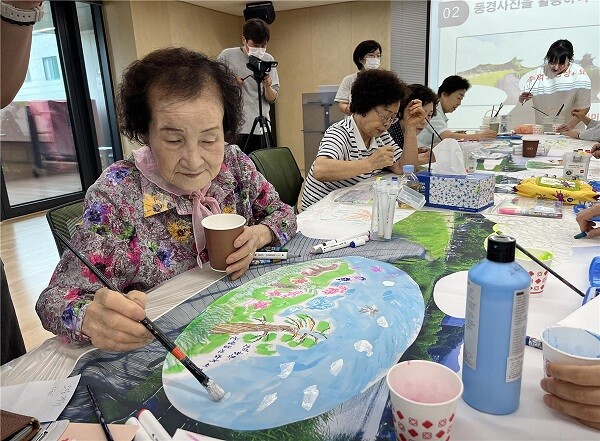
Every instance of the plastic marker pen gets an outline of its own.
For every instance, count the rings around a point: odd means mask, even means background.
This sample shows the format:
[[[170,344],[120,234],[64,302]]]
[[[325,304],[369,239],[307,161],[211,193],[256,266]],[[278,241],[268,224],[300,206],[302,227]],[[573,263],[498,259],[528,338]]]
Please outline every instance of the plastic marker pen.
[[[326,246],[323,246],[316,251],[313,251],[313,254],[320,254],[344,248],[351,246],[352,243],[356,243],[361,240],[368,241],[370,237],[366,235],[364,236],[356,237],[351,239],[343,240],[345,241],[340,241],[335,244],[330,245]]]
[[[528,346],[538,349],[542,350],[542,341],[539,340],[535,338],[528,336],[526,336],[525,343]]]
[[[154,441],[168,441],[172,440],[171,436],[168,433],[160,423],[150,411],[146,409],[142,409],[138,414],[138,419],[141,425],[151,438]]]
[[[133,425],[138,427],[137,431],[133,439],[133,441],[152,441],[152,439],[144,429],[141,425],[139,421],[136,417],[130,417],[125,423],[125,425]]]
[[[579,233],[573,236],[575,237],[573,238],[578,239],[585,238],[587,235],[588,234],[584,231]]]
[[[289,258],[293,258],[300,257],[299,255],[289,255],[287,251],[256,251],[253,256],[257,259],[275,259],[284,260]]]
[[[329,240],[321,243],[312,247],[313,254],[318,253],[317,250],[325,246],[335,245],[335,244],[351,239],[364,236],[369,236],[370,232],[366,231],[361,233],[342,237],[343,238]]]
[[[278,259],[253,259],[250,264],[251,266],[262,265],[266,264],[279,263],[283,261],[284,260]]]
[[[350,243],[349,247],[354,248],[364,245],[364,244],[368,241],[363,238],[357,238],[357,239],[353,241]]]

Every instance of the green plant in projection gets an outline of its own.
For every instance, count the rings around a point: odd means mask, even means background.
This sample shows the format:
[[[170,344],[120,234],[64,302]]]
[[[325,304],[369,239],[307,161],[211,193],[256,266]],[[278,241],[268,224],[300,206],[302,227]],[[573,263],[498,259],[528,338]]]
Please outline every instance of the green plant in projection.
[[[502,70],[479,73],[468,75],[463,75],[468,79],[472,85],[481,85],[486,86],[497,87],[500,81],[508,75],[513,75],[518,78],[524,75],[532,69],[526,68],[521,68],[519,69]]]

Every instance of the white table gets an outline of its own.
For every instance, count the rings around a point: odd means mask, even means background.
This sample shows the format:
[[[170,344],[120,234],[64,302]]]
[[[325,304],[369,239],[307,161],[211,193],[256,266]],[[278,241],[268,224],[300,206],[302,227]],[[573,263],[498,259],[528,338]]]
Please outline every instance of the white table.
[[[542,377],[542,351],[526,347],[521,396],[521,406],[517,412],[506,416],[487,415],[474,410],[461,401],[452,435],[452,440],[489,440],[512,439],[557,440],[561,439],[600,440],[599,434],[547,408],[542,402],[543,391],[539,387],[539,381]],[[553,268],[583,291],[587,288],[587,270],[592,255],[600,255],[600,241],[591,239],[575,241],[572,235],[578,231],[572,210],[567,207],[561,220],[483,214],[491,220],[501,223],[503,232],[514,235],[522,246],[547,249],[554,252]],[[542,329],[563,320],[567,323],[581,325],[585,323],[599,333],[600,298],[580,309],[581,299],[551,275],[542,297],[531,300],[527,334],[538,337]],[[40,347],[1,367],[0,372],[0,385],[10,385],[30,381],[66,378],[71,372],[77,361],[90,347],[71,348],[64,345],[55,337],[43,343]],[[368,230],[370,226],[370,206],[344,205],[334,202],[338,190],[298,216],[299,230],[306,236],[330,239]],[[223,273],[212,272],[206,265],[204,269],[197,268],[177,276],[150,292],[147,314],[153,320],[188,298],[220,279]],[[600,160],[593,160],[590,177],[600,180]],[[395,221],[409,216],[412,210],[396,209]],[[548,225],[546,234],[531,235],[540,229],[540,225]]]

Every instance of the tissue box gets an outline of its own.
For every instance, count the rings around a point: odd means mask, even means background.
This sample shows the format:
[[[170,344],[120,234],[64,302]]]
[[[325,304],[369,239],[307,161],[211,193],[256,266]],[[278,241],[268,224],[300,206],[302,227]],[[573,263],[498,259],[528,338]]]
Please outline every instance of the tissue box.
[[[421,185],[420,189],[424,194],[426,198],[426,206],[470,212],[477,212],[494,205],[495,176],[488,174],[479,174],[475,173],[464,176],[455,175],[435,174],[426,171],[416,173]]]

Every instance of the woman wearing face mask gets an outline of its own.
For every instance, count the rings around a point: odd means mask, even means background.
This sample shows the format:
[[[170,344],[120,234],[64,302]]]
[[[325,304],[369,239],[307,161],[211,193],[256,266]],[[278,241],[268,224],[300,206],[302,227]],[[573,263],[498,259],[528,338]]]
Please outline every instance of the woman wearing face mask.
[[[265,51],[270,38],[270,31],[267,23],[260,19],[250,19],[243,25],[242,46],[223,50],[216,60],[226,63],[233,72],[242,90],[243,108],[243,121],[237,143],[245,153],[249,153],[261,147],[261,136],[258,129],[250,134],[255,118],[259,116],[259,101],[258,82],[252,77],[253,71],[247,67],[250,56],[254,56],[264,61],[274,61],[273,57]],[[262,114],[268,119],[269,117],[270,105],[276,101],[279,89],[279,81],[277,69],[273,68],[264,78],[261,83]]]
[[[560,132],[565,132],[573,129],[580,121],[575,117],[569,118],[573,109],[581,109],[585,115],[589,110],[591,102],[591,82],[587,73],[580,65],[573,62],[574,52],[572,43],[567,40],[558,40],[551,45],[545,57],[545,64],[527,73],[520,81],[519,87],[523,90],[519,97],[519,101],[522,105],[531,98],[534,107],[552,116],[557,115],[558,112],[567,117],[567,123],[558,128]],[[536,110],[535,115],[536,124],[543,124],[545,115]]]
[[[381,45],[377,42],[373,40],[367,40],[358,44],[353,53],[353,60],[357,67],[359,72],[364,70],[375,69],[379,69],[382,50]],[[347,115],[351,114],[350,108],[351,94],[351,89],[353,84],[357,77],[358,72],[346,76],[343,80],[333,101],[337,102],[341,112]]]

